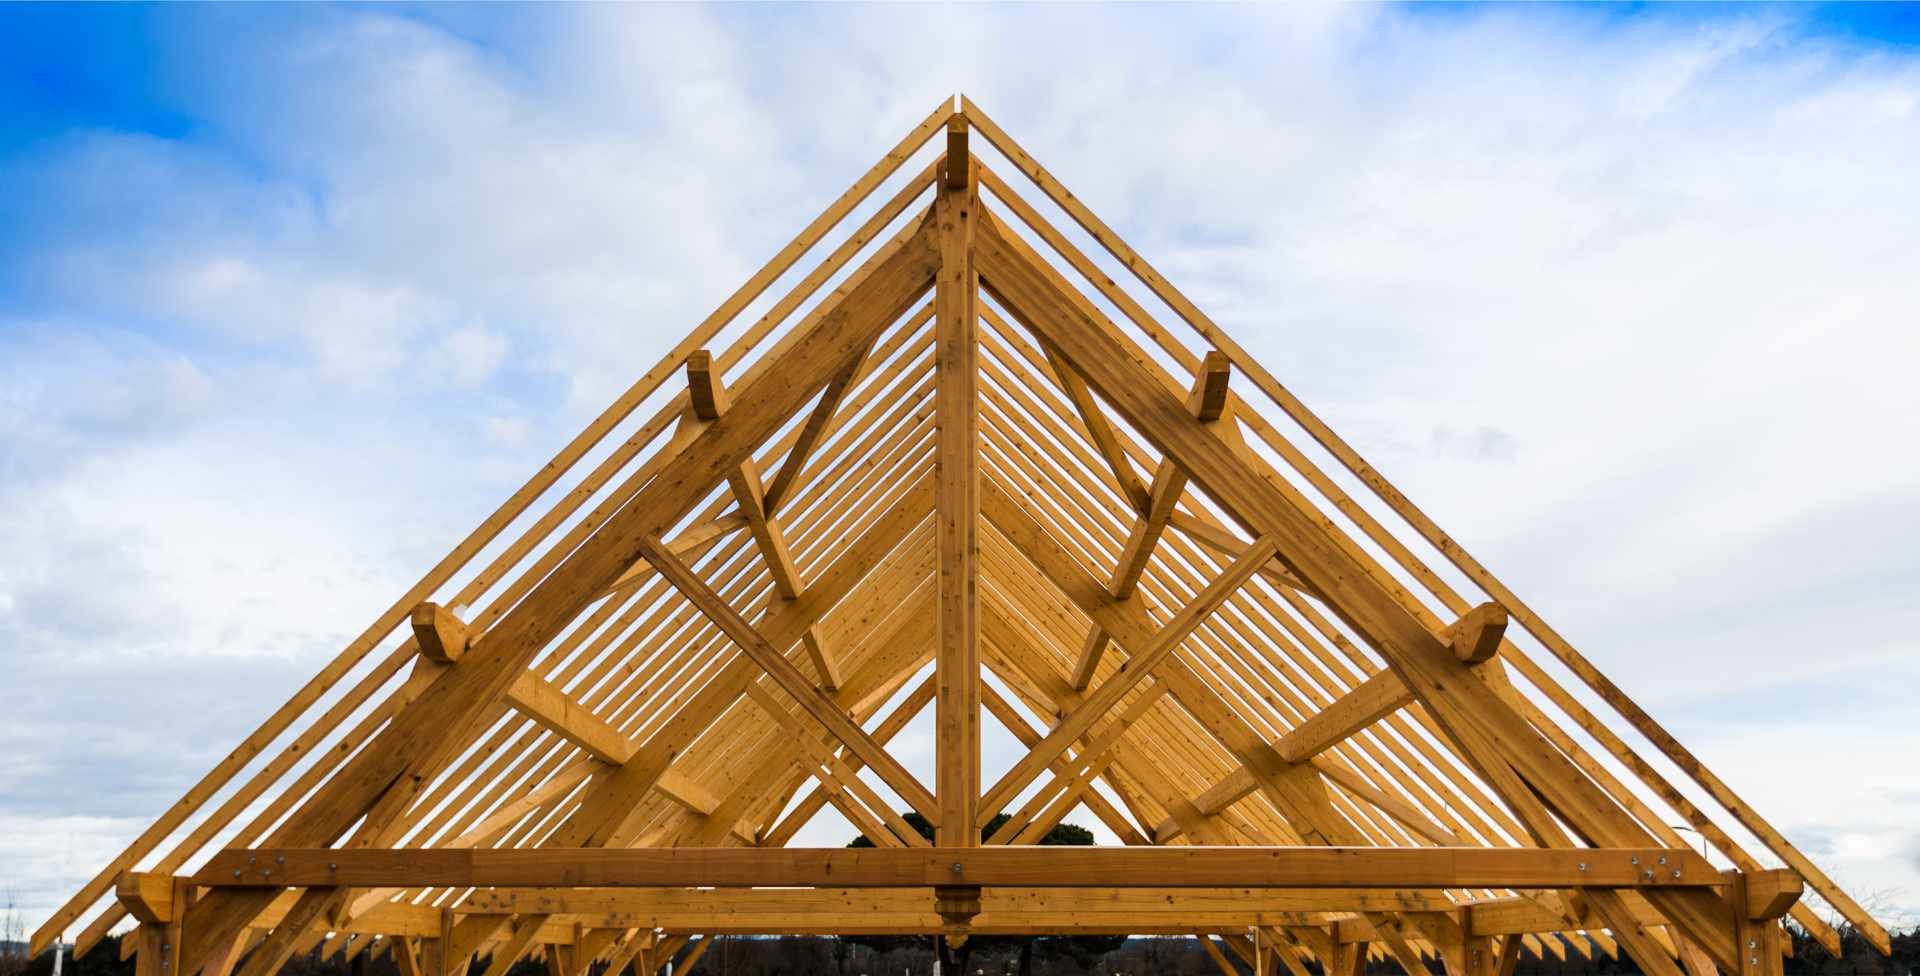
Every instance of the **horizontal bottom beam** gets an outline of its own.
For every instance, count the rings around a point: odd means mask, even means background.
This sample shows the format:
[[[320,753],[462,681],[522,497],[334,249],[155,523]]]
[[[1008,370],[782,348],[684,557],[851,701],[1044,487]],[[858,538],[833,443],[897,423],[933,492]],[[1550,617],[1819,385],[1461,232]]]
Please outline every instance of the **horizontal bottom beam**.
[[[323,849],[226,850],[214,856],[192,882],[215,887],[351,886],[358,887],[497,887],[766,886],[921,887],[937,885],[987,885],[1017,887],[1508,888],[1512,889],[1623,888],[1719,885],[1723,879],[1699,853],[1684,849],[1545,850],[1541,849],[1271,847],[1090,848],[992,848],[520,850],[462,849],[341,850]]]
[[[455,912],[534,915],[622,914],[696,915],[711,918],[773,914],[784,915],[861,916],[920,911],[932,914],[937,889],[811,888],[492,888],[473,891],[455,907]],[[984,914],[1050,913],[1088,915],[1125,914],[1131,917],[1180,912],[1293,913],[1328,912],[1450,911],[1461,907],[1439,891],[1387,891],[1379,889],[1149,888],[983,887],[979,893]],[[427,911],[437,925],[438,908]]]
[[[1466,935],[1475,937],[1607,928],[1607,922],[1589,914],[1575,925],[1523,898],[1506,898],[1460,906],[1437,894],[1329,889],[1183,889],[983,888],[982,911],[968,926],[977,934],[1144,934],[1213,931],[1243,932],[1249,927],[1333,924],[1335,942],[1379,941],[1382,937],[1360,913],[1392,910],[1448,913],[1461,921]],[[534,941],[545,944],[570,944],[581,930],[642,929],[681,934],[786,935],[935,934],[949,927],[932,909],[933,890],[792,888],[778,889],[568,889],[539,892],[483,888],[454,908],[457,918],[469,915],[540,915],[547,919]],[[385,902],[355,916],[341,933],[433,938],[441,934],[441,911],[431,905]],[[1642,898],[1629,895],[1628,906],[1643,925],[1664,925],[1667,921]],[[271,927],[283,917],[295,893],[290,891],[253,922],[255,928]]]

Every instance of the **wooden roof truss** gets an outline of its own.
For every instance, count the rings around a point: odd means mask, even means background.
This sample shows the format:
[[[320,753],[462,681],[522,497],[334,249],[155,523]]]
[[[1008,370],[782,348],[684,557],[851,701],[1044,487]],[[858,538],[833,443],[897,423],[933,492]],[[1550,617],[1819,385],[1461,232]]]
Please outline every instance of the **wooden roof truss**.
[[[489,956],[488,976],[531,954],[568,976],[599,962],[647,973],[728,933],[1211,933],[1264,972],[1315,960],[1344,974],[1382,954],[1419,973],[1435,955],[1450,976],[1509,974],[1520,953],[1623,953],[1657,976],[1778,973],[1785,915],[1837,951],[1837,932],[1799,897],[1803,885],[1884,952],[1885,929],[1488,571],[1467,554],[980,111],[966,100],[935,110],[37,932],[35,950],[97,908],[78,938],[83,951],[131,914],[142,976],[268,976],[296,951],[390,952],[405,976],[445,976]],[[829,805],[877,843],[873,850],[793,850],[795,832]],[[888,751],[889,741],[931,705],[936,733],[935,782],[923,783]],[[1035,840],[1081,807],[1126,844],[1118,848],[1039,848]],[[1029,750],[989,782],[979,763],[983,714]],[[931,845],[901,818],[908,808],[938,825]],[[1732,870],[1691,849],[1674,824],[1697,833]],[[1069,218],[1064,233],[1023,192]],[[810,270],[798,261],[838,241]]]

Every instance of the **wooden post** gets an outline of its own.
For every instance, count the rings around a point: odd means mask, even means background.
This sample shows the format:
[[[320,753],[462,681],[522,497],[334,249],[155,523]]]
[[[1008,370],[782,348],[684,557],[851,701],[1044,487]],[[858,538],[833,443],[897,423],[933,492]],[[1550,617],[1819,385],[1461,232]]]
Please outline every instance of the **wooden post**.
[[[1724,896],[1734,916],[1735,945],[1741,965],[1739,973],[1728,976],[1782,976],[1784,965],[1784,940],[1780,921],[1802,894],[1803,882],[1795,872],[1781,870],[1722,872],[1728,882]]]
[[[977,462],[977,344],[972,239],[976,201],[969,172],[965,120],[957,116],[949,124],[947,168],[934,209],[940,263],[935,289],[937,472],[936,506],[937,562],[936,754],[937,844],[944,847],[975,847],[981,843],[975,822],[980,790],[977,524],[979,477]]]
[[[135,976],[163,976],[164,970],[162,963],[164,923],[141,922],[132,936],[138,941],[135,959]]]
[[[1464,910],[1456,911],[1457,923],[1463,935],[1463,944],[1461,953],[1462,967],[1467,976],[1494,976],[1499,960],[1491,936],[1473,934],[1469,924],[1469,913]]]

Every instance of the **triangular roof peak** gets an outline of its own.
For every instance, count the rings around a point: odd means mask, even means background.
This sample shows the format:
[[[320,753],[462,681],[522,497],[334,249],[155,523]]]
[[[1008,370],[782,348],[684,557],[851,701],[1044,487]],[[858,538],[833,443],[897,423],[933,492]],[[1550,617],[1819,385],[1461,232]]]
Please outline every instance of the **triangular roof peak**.
[[[969,99],[934,110],[71,901],[34,938],[42,945],[118,889],[80,937],[88,946],[129,913],[141,920],[141,966],[262,976],[329,933],[386,935],[404,971],[454,967],[492,946],[491,976],[542,944],[562,966],[662,964],[695,935],[746,931],[1233,932],[1236,951],[1353,973],[1371,945],[1424,973],[1423,951],[1464,973],[1509,972],[1520,951],[1626,952],[1647,972],[1777,973],[1784,913],[1837,951],[1838,934],[1796,897],[1803,882],[1884,951],[1888,936],[1865,911],[1452,538],[1445,534]],[[802,825],[831,805],[878,845],[873,851],[787,850]],[[1129,846],[1092,852],[1031,846],[1082,806]],[[927,707],[938,731],[933,783],[919,781],[887,744]],[[999,722],[1029,751],[989,780],[979,763],[981,722]],[[1722,875],[1668,825],[1688,822],[1737,870]],[[1098,255],[1083,253],[1041,207],[1078,226]],[[1622,721],[1654,747],[1646,758],[1613,730]],[[937,827],[931,844],[901,814],[906,807]],[[926,888],[921,902],[867,888]]]

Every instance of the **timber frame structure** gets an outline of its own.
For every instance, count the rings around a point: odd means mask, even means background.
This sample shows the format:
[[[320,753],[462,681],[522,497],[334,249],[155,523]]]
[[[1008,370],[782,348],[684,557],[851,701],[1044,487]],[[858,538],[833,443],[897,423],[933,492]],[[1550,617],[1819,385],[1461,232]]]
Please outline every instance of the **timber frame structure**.
[[[1787,916],[1836,953],[1840,935],[1801,898],[1804,889],[1884,952],[1889,936],[1874,919],[1505,586],[1416,508],[970,101],[938,107],[34,934],[35,953],[75,925],[82,953],[131,915],[140,976],[270,976],[296,952],[391,953],[404,976],[450,976],[487,957],[486,976],[539,953],[559,976],[690,964],[717,934],[745,933],[1131,933],[1196,934],[1225,971],[1234,952],[1262,972],[1356,974],[1370,957],[1455,976],[1508,976],[1521,954],[1623,954],[1653,976],[1778,976]],[[876,842],[875,849],[790,849],[796,830],[829,805]],[[886,747],[929,704],[936,733],[935,781],[923,785]],[[1125,846],[1059,849],[1034,842],[1082,806]],[[989,784],[979,762],[983,712],[1029,749]],[[1008,178],[1079,227],[1063,233]],[[907,807],[937,826],[931,845],[902,819]],[[1681,837],[1677,823],[1716,850],[1724,871]],[[838,240],[810,269],[798,261]]]

